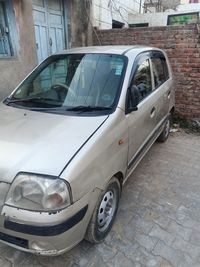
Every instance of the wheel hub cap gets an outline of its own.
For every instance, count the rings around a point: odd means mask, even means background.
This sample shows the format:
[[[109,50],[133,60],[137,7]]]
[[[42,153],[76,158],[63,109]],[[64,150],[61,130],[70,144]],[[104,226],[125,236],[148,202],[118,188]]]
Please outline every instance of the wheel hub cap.
[[[113,217],[116,207],[116,199],[115,194],[111,191],[107,191],[103,197],[99,208],[97,220],[98,224],[98,230],[101,231],[105,231],[109,225]]]

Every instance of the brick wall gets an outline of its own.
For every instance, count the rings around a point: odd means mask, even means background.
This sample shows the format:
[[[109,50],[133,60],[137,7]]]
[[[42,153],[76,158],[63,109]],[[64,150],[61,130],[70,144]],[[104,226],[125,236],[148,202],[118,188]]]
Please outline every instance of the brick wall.
[[[200,118],[200,34],[199,25],[193,24],[183,26],[177,26],[137,28],[105,30],[102,30],[97,32],[102,45],[125,45],[123,44],[131,45],[138,44],[158,47],[162,49],[167,53],[172,66],[176,83],[176,110],[188,118]],[[94,45],[99,45],[95,34],[94,33],[93,40]]]

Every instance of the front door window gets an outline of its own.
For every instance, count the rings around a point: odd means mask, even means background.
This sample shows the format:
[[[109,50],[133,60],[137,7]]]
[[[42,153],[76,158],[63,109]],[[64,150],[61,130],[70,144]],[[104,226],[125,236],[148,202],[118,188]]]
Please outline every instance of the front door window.
[[[135,74],[133,81],[133,85],[137,86],[137,87],[139,91],[140,97],[139,95],[140,101],[149,95],[152,91],[152,87],[151,72],[149,59],[147,59],[142,62],[142,63],[138,65],[138,68]]]

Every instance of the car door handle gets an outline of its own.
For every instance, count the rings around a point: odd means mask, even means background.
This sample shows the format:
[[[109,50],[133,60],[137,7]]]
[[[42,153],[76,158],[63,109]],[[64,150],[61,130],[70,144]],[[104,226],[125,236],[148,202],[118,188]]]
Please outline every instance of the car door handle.
[[[154,106],[151,111],[150,116],[152,119],[155,115],[156,109]]]
[[[164,94],[164,98],[169,99],[170,99],[171,94],[171,90],[170,90]]]

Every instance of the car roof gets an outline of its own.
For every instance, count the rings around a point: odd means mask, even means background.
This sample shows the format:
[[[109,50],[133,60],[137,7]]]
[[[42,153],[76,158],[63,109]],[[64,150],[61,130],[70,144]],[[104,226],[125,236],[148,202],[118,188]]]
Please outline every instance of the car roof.
[[[133,46],[127,45],[113,45],[111,46],[95,46],[83,47],[73,48],[68,50],[64,50],[60,52],[56,53],[56,55],[70,54],[77,53],[102,53],[115,54],[124,55],[129,52],[139,53],[150,50],[154,49],[158,50],[155,48],[150,47],[146,46],[138,45]]]

